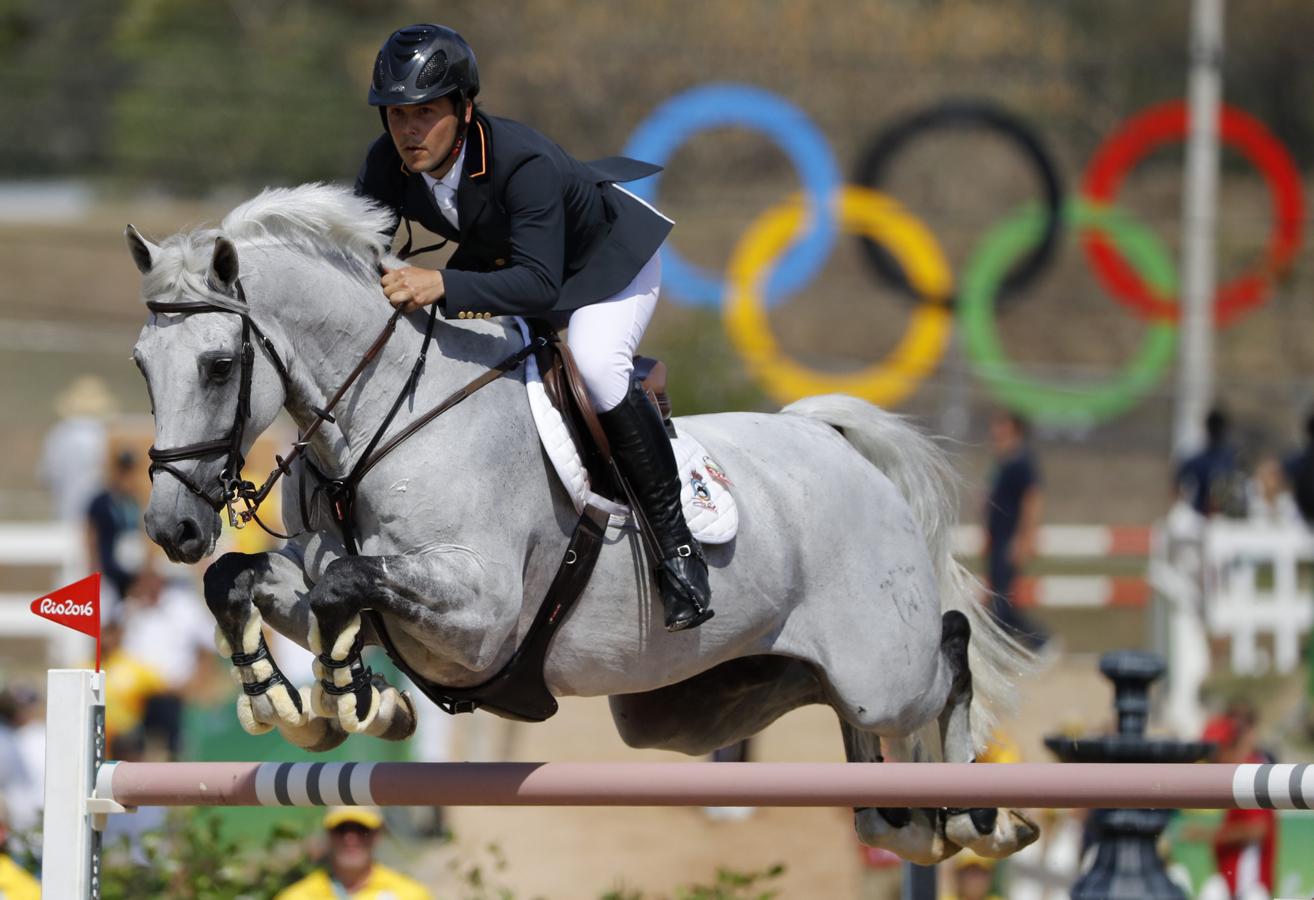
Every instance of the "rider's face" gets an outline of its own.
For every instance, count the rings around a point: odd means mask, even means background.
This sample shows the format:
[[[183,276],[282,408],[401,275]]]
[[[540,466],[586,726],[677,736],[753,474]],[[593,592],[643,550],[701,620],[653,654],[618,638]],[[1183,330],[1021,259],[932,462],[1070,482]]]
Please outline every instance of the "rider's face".
[[[407,168],[415,172],[425,172],[437,176],[444,174],[453,162],[449,157],[458,131],[458,121],[455,104],[449,96],[430,102],[412,105],[386,107],[390,135]],[[467,122],[470,114],[468,104],[464,111]]]

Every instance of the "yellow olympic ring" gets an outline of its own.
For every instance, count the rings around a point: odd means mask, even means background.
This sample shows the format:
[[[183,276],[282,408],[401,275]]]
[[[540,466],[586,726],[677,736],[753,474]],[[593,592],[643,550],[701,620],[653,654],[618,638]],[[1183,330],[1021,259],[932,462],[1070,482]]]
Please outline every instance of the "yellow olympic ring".
[[[729,262],[724,320],[726,332],[756,378],[777,401],[787,403],[813,394],[848,393],[880,406],[893,406],[906,397],[934,370],[948,347],[952,326],[952,274],[942,249],[929,229],[886,196],[864,188],[845,186],[838,196],[838,215],[844,231],[863,234],[886,247],[900,264],[909,281],[924,300],[914,311],[906,332],[888,357],[856,373],[824,373],[806,367],[785,354],[774,337],[764,305],[762,287],[777,257],[790,245],[804,224],[805,208],[798,197],[765,211],[746,231]]]

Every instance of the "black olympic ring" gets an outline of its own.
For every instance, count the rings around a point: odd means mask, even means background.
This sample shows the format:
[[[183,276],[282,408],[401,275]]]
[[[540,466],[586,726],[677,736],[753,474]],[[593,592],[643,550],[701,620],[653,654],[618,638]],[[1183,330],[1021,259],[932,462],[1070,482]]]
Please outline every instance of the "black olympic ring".
[[[925,131],[944,128],[983,128],[1000,134],[1018,147],[1035,170],[1043,190],[1045,215],[1043,231],[1039,242],[1009,270],[1000,287],[997,303],[1013,298],[1048,265],[1058,245],[1063,225],[1062,211],[1064,190],[1057,168],[1038,135],[1020,118],[993,102],[979,99],[955,99],[940,103],[902,119],[880,132],[868,145],[855,171],[854,184],[882,191],[881,182],[891,160],[909,141]],[[879,278],[913,300],[933,299],[948,302],[953,298],[920,298],[900,266],[884,248],[867,236],[859,236],[867,263]]]

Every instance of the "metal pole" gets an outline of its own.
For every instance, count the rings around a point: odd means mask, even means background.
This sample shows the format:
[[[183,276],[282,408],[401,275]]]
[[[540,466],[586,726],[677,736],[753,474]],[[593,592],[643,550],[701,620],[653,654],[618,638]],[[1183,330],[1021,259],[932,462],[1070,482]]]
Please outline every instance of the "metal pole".
[[[902,866],[901,900],[936,900],[938,894],[937,871],[935,866],[923,866],[905,862]]]
[[[48,672],[47,699],[45,797],[42,849],[42,894],[49,898],[100,898],[100,832],[93,830],[88,808],[98,768],[104,756],[104,674],[96,671],[55,669]]]
[[[1183,229],[1180,296],[1181,310],[1177,403],[1172,449],[1179,457],[1197,450],[1203,443],[1203,420],[1214,398],[1213,300],[1216,280],[1215,241],[1219,146],[1218,131],[1224,20],[1223,0],[1193,0],[1191,18],[1188,132],[1183,201]]]

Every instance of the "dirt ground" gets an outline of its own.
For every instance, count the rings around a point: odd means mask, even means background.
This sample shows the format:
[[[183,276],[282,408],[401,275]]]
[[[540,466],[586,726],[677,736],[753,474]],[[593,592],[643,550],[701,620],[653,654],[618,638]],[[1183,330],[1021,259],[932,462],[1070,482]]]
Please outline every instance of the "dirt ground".
[[[491,882],[512,889],[516,898],[593,898],[621,884],[649,898],[667,896],[679,886],[712,883],[719,867],[750,873],[783,863],[786,873],[770,882],[782,898],[864,898],[864,869],[848,809],[760,809],[743,821],[714,821],[698,809],[622,808],[461,808],[448,810],[448,822],[455,836],[453,844],[410,863],[410,870],[441,894],[453,891],[458,882],[451,865],[464,871],[477,862],[487,870],[493,858],[485,848],[495,843],[506,858],[506,869],[491,873]],[[1009,719],[1005,729],[1029,761],[1048,761],[1041,737],[1068,726],[1090,731],[1109,721],[1112,691],[1097,671],[1096,657],[1083,654],[1061,658],[1042,676],[1030,680],[1018,691],[1018,713]],[[513,760],[591,761],[682,760],[677,754],[627,749],[615,734],[604,699],[566,699],[556,718],[536,726],[513,726]],[[843,754],[833,713],[813,706],[790,714],[768,729],[754,745],[755,761],[843,761]]]

